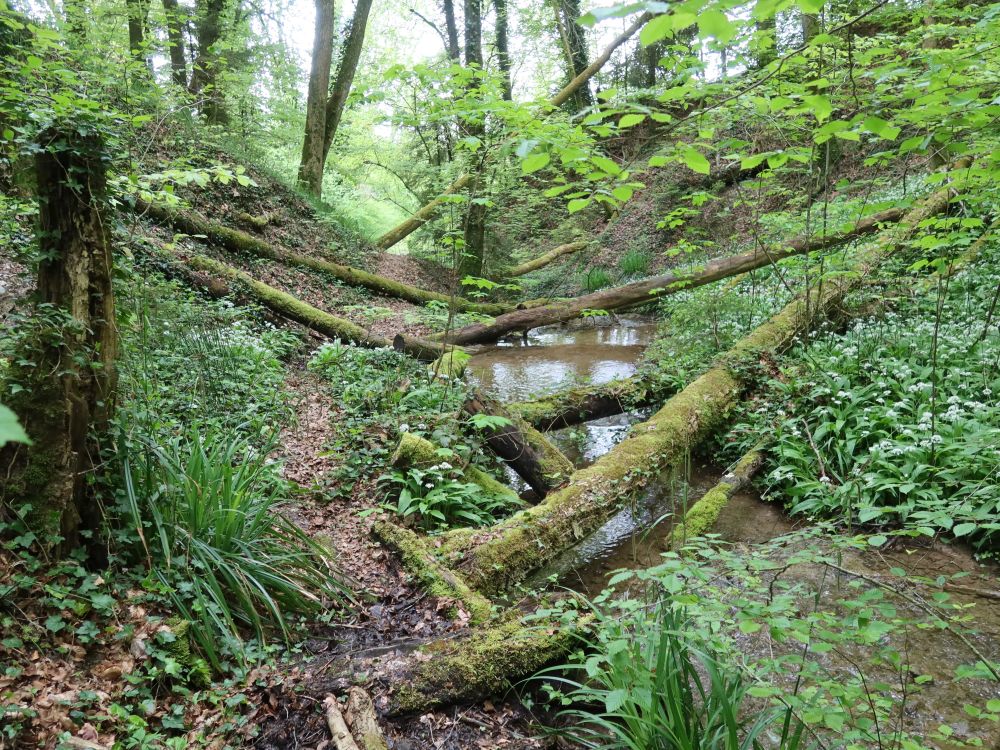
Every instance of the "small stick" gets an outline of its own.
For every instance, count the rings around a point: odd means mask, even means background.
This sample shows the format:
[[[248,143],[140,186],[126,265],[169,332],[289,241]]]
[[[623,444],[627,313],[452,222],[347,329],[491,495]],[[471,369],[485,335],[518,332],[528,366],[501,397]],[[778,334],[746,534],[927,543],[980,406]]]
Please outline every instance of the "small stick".
[[[327,695],[324,701],[327,722],[336,750],[360,750],[352,736],[341,713],[337,699],[332,695]]]

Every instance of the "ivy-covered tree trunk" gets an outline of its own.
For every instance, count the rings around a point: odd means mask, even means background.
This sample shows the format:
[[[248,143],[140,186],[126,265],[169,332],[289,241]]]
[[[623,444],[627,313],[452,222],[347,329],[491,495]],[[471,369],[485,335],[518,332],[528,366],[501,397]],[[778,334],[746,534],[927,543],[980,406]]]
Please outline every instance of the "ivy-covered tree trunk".
[[[298,184],[316,197],[321,197],[324,160],[324,145],[326,129],[326,98],[329,87],[332,56],[334,13],[334,0],[315,0],[316,15],[313,51],[307,101],[305,131],[301,158],[298,174]]]
[[[325,126],[322,157],[324,166],[343,115],[362,51],[369,14],[373,0],[358,0],[355,9],[347,39],[342,53],[337,75],[326,104]]]
[[[30,447],[7,447],[3,465],[11,468],[4,490],[4,504],[15,507],[31,504],[28,516],[41,541],[61,536],[66,549],[77,545],[81,531],[96,531],[101,517],[89,479],[98,463],[98,443],[107,427],[113,405],[117,343],[112,285],[112,261],[105,210],[106,159],[101,138],[68,130],[46,132],[36,163],[39,209],[38,239],[41,258],[38,269],[36,318],[39,329],[27,338],[17,359],[28,364],[13,367],[9,378],[23,387],[10,404],[26,428],[33,443]]]
[[[580,0],[558,0],[558,13],[560,17],[560,29],[565,38],[567,61],[567,81],[572,81],[588,67],[589,57],[585,32],[576,20],[581,16]],[[588,83],[584,82],[573,93],[568,102],[573,109],[578,110],[593,104],[594,100]]]
[[[174,84],[186,88],[188,84],[187,67],[185,56],[183,31],[185,23],[183,15],[176,0],[162,0],[166,23],[167,35],[171,65],[171,78]]]
[[[127,0],[126,4],[127,8],[128,22],[129,45],[130,51],[137,61],[141,61],[151,72],[152,64],[146,53],[145,46],[145,33],[149,9],[149,0]]]
[[[495,23],[495,35],[498,64],[503,83],[504,99],[508,101],[512,100],[512,90],[511,63],[509,45],[509,24],[507,0],[494,0],[494,7],[496,16]]]
[[[196,22],[195,27],[198,53],[194,63],[189,88],[192,94],[204,97],[200,109],[207,121],[216,124],[226,124],[229,118],[218,83],[218,75],[222,67],[222,60],[215,47],[222,37],[222,17],[225,7],[225,0],[199,0],[196,4]]]
[[[459,260],[458,271],[461,277],[469,276],[481,277],[483,273],[485,249],[486,207],[481,195],[484,183],[481,164],[470,190],[463,234],[464,241]],[[465,67],[483,68],[482,41],[482,0],[464,0],[464,19]],[[485,123],[478,118],[462,122],[462,128],[467,136],[481,139],[485,134]]]

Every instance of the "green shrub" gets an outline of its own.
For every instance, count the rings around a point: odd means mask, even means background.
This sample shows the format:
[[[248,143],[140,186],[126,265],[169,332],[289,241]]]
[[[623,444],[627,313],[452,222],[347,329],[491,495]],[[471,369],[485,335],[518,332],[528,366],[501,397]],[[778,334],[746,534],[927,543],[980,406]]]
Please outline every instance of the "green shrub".
[[[243,654],[243,632],[247,627],[260,640],[274,630],[289,636],[289,615],[319,613],[331,602],[346,602],[351,595],[328,550],[316,543],[283,514],[286,487],[269,455],[276,446],[276,433],[260,433],[253,442],[212,428],[204,433],[194,426],[162,446],[121,436],[118,447],[124,483],[122,507],[124,526],[135,535],[135,545],[149,571],[149,577],[170,597],[181,617],[190,622],[193,638],[212,665],[218,669],[227,653]]]
[[[477,484],[466,481],[460,471],[446,461],[427,468],[412,467],[404,471],[396,470],[380,477],[381,486],[387,490],[387,498],[394,497],[394,501],[383,502],[382,508],[398,514],[401,518],[413,520],[424,531],[440,531],[455,527],[482,526],[494,523],[498,518],[508,515],[518,504],[512,502],[511,498],[490,494]]]

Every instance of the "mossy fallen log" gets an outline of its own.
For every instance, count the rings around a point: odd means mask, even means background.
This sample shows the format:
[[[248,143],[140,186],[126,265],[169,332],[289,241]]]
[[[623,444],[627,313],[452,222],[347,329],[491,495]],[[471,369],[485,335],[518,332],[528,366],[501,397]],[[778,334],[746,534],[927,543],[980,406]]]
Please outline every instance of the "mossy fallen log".
[[[523,333],[538,327],[564,322],[581,316],[592,310],[614,311],[764,267],[794,256],[834,247],[874,233],[887,224],[899,221],[905,213],[902,209],[889,209],[862,219],[849,231],[820,236],[802,237],[768,248],[756,249],[750,253],[713,260],[700,269],[676,272],[648,278],[618,287],[602,290],[567,301],[529,309],[519,309],[496,317],[492,322],[473,324],[450,332],[442,339],[458,345],[496,342],[502,336],[515,332]]]
[[[764,462],[765,454],[762,448],[756,447],[744,455],[722,478],[719,483],[707,492],[690,507],[679,522],[673,526],[667,545],[667,549],[678,549],[684,545],[688,539],[701,535],[709,531],[733,495],[745,488]]]
[[[466,638],[435,641],[422,647],[413,655],[381,678],[392,686],[387,712],[390,716],[428,711],[441,706],[473,701],[493,696],[502,696],[519,682],[532,676],[545,667],[562,659],[577,645],[580,630],[586,627],[588,620],[582,620],[572,627],[559,623],[525,623],[517,618],[488,627],[476,629]]]
[[[385,348],[394,345],[388,339],[369,332],[348,320],[330,314],[278,289],[256,279],[244,272],[220,261],[197,254],[182,255],[175,251],[168,251],[162,248],[153,250],[161,260],[181,266],[175,273],[215,297],[222,297],[243,293],[257,303],[282,317],[300,324],[327,337],[369,348]],[[441,345],[412,339],[406,353],[422,359],[432,359],[441,354]],[[239,291],[232,286],[233,281],[240,285]]]
[[[522,276],[546,266],[565,255],[572,254],[580,251],[587,247],[589,243],[585,242],[574,242],[561,245],[534,259],[518,265],[510,269],[507,274],[510,277],[514,278]]]
[[[401,437],[398,445],[391,459],[391,464],[397,468],[418,467],[426,467],[440,464],[447,459],[438,454],[438,447],[429,441],[409,432],[404,432]],[[469,464],[462,473],[467,481],[477,485],[490,494],[510,497],[518,500],[517,494],[514,490],[495,479],[485,472]]]
[[[456,379],[461,378],[471,357],[467,352],[460,350],[452,350],[438,358],[428,365],[428,369],[431,374],[437,377],[444,377],[452,379]],[[394,338],[394,347],[396,342]]]
[[[564,483],[574,471],[572,463],[547,438],[518,416],[509,412],[496,401],[479,394],[475,394],[463,404],[463,410],[470,415],[485,415],[507,419],[509,424],[496,427],[487,427],[482,430],[489,448],[525,480],[540,497],[544,497],[550,490]]]
[[[235,253],[248,254],[284,263],[300,266],[329,275],[351,286],[359,286],[384,296],[401,299],[420,305],[433,301],[453,305],[456,310],[494,316],[514,309],[511,305],[472,302],[440,293],[425,290],[352,267],[277,248],[261,239],[244,232],[211,221],[193,211],[185,211],[137,200],[136,210],[166,223],[187,234],[201,235]]]
[[[426,204],[413,214],[395,227],[380,236],[376,242],[376,246],[380,249],[385,250],[393,246],[418,229],[435,215],[437,211],[446,201],[446,196],[456,194],[467,186],[472,180],[472,174],[462,174],[449,185],[445,189],[443,194]]]
[[[484,596],[472,590],[460,576],[440,563],[419,535],[410,530],[388,521],[380,520],[373,525],[372,534],[399,556],[405,570],[416,579],[427,593],[437,598],[451,600],[464,607],[470,616],[470,621],[477,625],[491,618],[492,603]]]
[[[549,494],[542,504],[529,508],[492,527],[445,542],[457,569],[473,587],[489,596],[502,592],[596,529],[663,470],[678,463],[682,457],[724,424],[728,415],[752,377],[751,372],[760,359],[788,347],[813,321],[838,305],[846,293],[870,275],[881,262],[911,236],[921,221],[947,209],[951,192],[943,188],[906,213],[900,225],[884,232],[857,254],[852,270],[825,281],[821,289],[798,297],[719,358],[716,364],[669,400],[651,419],[634,427],[631,435],[592,465],[574,474],[568,486]]]
[[[604,384],[575,386],[531,401],[519,402],[506,405],[508,410],[539,430],[545,431],[572,426],[585,422],[624,413],[639,408],[660,404],[676,391],[674,381],[650,376],[636,375],[627,378],[615,379]]]

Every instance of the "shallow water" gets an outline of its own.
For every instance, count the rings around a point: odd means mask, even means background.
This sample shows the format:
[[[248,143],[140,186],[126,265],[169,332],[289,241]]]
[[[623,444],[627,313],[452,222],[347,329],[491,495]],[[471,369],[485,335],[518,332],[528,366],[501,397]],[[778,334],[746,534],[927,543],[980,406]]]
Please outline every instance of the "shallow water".
[[[520,401],[547,394],[581,383],[599,384],[630,376],[635,372],[636,362],[645,347],[655,336],[656,324],[647,317],[620,318],[617,325],[602,325],[589,320],[570,325],[544,327],[531,332],[526,342],[519,338],[476,354],[469,363],[467,370],[469,380],[489,394],[505,402]]]

